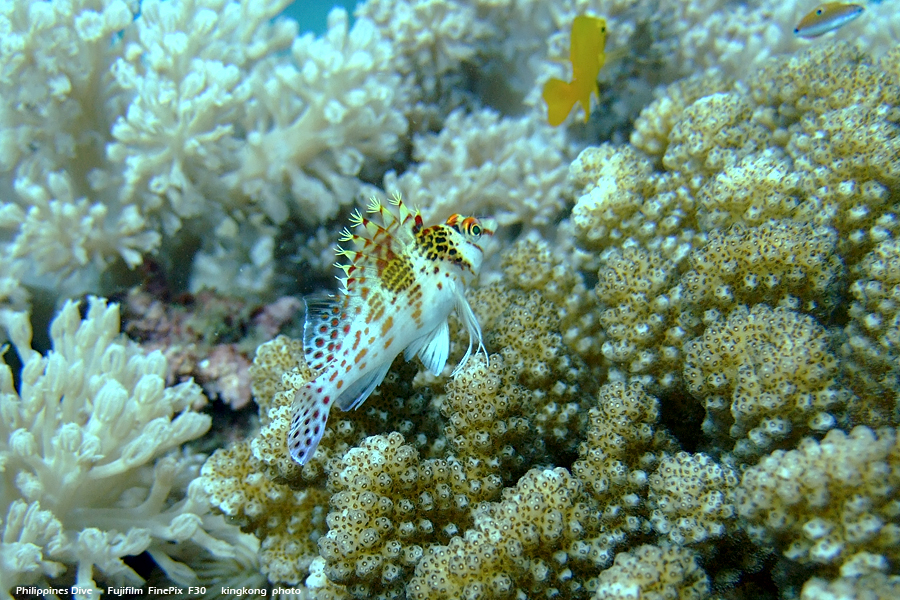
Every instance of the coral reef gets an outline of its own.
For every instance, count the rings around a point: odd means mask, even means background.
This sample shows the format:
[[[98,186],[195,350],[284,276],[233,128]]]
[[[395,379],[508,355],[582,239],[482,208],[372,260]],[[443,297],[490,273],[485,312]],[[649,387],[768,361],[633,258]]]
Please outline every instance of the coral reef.
[[[846,403],[849,394],[837,381],[838,362],[831,352],[826,331],[811,318],[782,307],[773,310],[763,303],[750,308],[738,307],[725,318],[711,322],[703,334],[685,345],[684,380],[693,395],[704,403],[706,411],[703,431],[712,438],[734,439],[734,454],[744,460],[757,456],[774,448],[794,444],[811,431],[825,431],[834,427],[837,421],[834,413]]]
[[[159,352],[145,354],[133,344],[119,339],[119,307],[91,297],[83,321],[77,303],[67,302],[51,326],[52,350],[44,356],[31,348],[31,328],[26,314],[5,314],[3,323],[23,365],[16,391],[12,372],[5,363],[0,370],[0,503],[3,525],[0,572],[6,590],[24,584],[45,583],[72,568],[80,599],[100,592],[94,578],[99,576],[138,585],[144,581],[122,558],[147,552],[173,580],[186,585],[196,578],[189,566],[168,556],[174,544],[195,546],[194,555],[203,549],[216,556],[234,555],[227,542],[212,537],[208,502],[197,484],[187,485],[196,475],[201,457],[179,449],[183,444],[206,433],[211,419],[189,409],[203,393],[192,381],[165,388],[166,361]]]
[[[50,276],[67,276],[70,291],[95,290],[104,273],[115,273],[117,263],[136,268],[149,253],[161,253],[172,269],[193,269],[192,289],[222,286],[222,270],[229,270],[229,293],[266,294],[274,273],[274,242],[278,227],[291,216],[318,225],[356,197],[363,162],[390,158],[406,128],[407,85],[391,67],[394,53],[370,20],[358,19],[351,32],[346,12],[334,11],[324,38],[298,37],[295,21],[274,18],[288,2],[216,0],[155,1],[85,0],[73,3],[24,2],[4,4],[0,18],[7,40],[0,63],[17,85],[4,85],[4,107],[0,121],[5,179],[4,252],[23,266],[16,272],[31,283],[52,287]]]
[[[268,63],[258,75],[258,95],[245,117],[245,126],[250,132],[240,152],[240,167],[227,181],[264,205],[277,221],[282,221],[290,213],[298,214],[304,221],[318,223],[335,216],[340,206],[353,200],[360,187],[357,177],[366,159],[387,159],[396,150],[400,136],[406,132],[407,124],[403,111],[407,103],[407,87],[399,74],[392,69],[393,49],[370,20],[358,18],[350,30],[348,14],[340,9],[330,12],[327,34],[318,40],[310,34],[295,39],[291,48],[291,61]],[[296,206],[285,206],[285,197],[291,198]]]
[[[138,288],[131,288],[123,305],[124,331],[147,351],[160,350],[167,359],[166,381],[169,385],[193,378],[201,385],[209,398],[221,400],[237,411],[251,401],[249,368],[252,356],[259,345],[275,336],[300,310],[302,303],[298,298],[283,297],[268,305],[261,306],[207,290],[196,295],[187,295],[175,301],[165,302]]]
[[[852,387],[864,401],[855,404],[851,409],[862,422],[879,425],[900,422],[900,396],[896,393],[900,386],[897,351],[900,346],[900,315],[898,311],[897,291],[900,284],[900,243],[893,238],[880,243],[854,267],[855,282],[849,287],[852,298],[848,311],[850,322],[845,328],[846,340],[840,350],[845,360],[842,364]]]
[[[876,431],[860,425],[847,434],[833,429],[820,441],[809,438],[803,440],[796,450],[774,452],[746,471],[738,491],[736,504],[743,528],[759,543],[773,543],[790,559],[803,563],[835,564],[852,571],[854,562],[864,555],[865,561],[886,564],[897,559],[900,524],[897,513],[898,467],[900,452],[895,428],[884,428]]]
[[[786,306],[826,317],[837,302],[837,284],[842,274],[842,264],[836,253],[836,234],[832,229],[784,221],[771,220],[756,227],[733,226],[727,233],[717,230],[711,231],[706,245],[689,255],[691,269],[680,278],[686,303],[704,310],[714,309],[726,314],[739,305],[762,303],[772,306]]]
[[[599,576],[599,584],[594,598],[599,599],[660,598],[700,599],[708,596],[710,584],[706,575],[697,563],[696,555],[687,549],[676,546],[660,546],[643,545],[630,552],[624,552],[617,555],[614,565]]]
[[[715,463],[709,456],[699,453],[692,455],[680,451],[677,455],[664,455],[660,460],[657,469],[649,479],[648,503],[650,510],[650,522],[656,531],[666,536],[670,542],[677,546],[695,544],[726,535],[732,529],[735,512],[733,496],[738,483],[738,475],[735,470]]]
[[[439,134],[424,134],[414,137],[413,158],[418,164],[398,177],[389,172],[384,183],[385,190],[401,191],[404,197],[415,199],[426,218],[455,213],[492,216],[503,226],[519,224],[526,228],[546,226],[558,219],[563,207],[562,191],[567,175],[566,145],[562,132],[532,118],[504,119],[495,111],[484,110],[469,115],[458,109],[448,116]]]
[[[349,598],[894,598],[898,590],[900,380],[898,376],[900,237],[900,15],[889,2],[869,2],[862,17],[818,39],[799,39],[790,30],[809,6],[795,1],[367,0],[355,12],[332,11],[323,35],[297,34],[304,25],[278,16],[288,0],[57,0],[0,3],[0,192],[0,341],[11,341],[0,382],[0,595],[19,585],[78,585],[96,594],[108,583],[144,584],[140,554],[154,562],[147,581],[207,585],[213,597],[225,586],[294,586],[301,597]],[[314,377],[299,340],[279,335],[299,310],[298,296],[329,286],[338,224],[377,185],[404,193],[431,224],[459,211],[500,220],[479,285],[466,292],[487,347],[457,372],[434,373],[399,359],[360,410],[332,414],[315,455],[301,467],[290,459],[285,440],[296,393]],[[571,19],[585,13],[606,19],[607,55],[589,120],[550,128],[539,92],[549,77],[566,77]],[[192,378],[235,408],[254,398],[259,419],[207,400]],[[118,309],[91,295],[84,306],[65,299],[88,294],[123,298],[127,307],[120,333]],[[461,323],[451,318],[450,364],[466,352]],[[62,308],[44,339],[53,307]]]
[[[415,575],[407,584],[407,596],[413,599],[475,597],[496,598],[512,595],[563,595],[571,598],[584,593],[586,582],[577,561],[569,562],[569,556],[585,537],[590,537],[597,529],[598,517],[590,502],[583,494],[580,483],[563,468],[551,470],[532,469],[521,478],[515,487],[505,489],[501,501],[482,504],[473,511],[474,524],[464,535],[455,537],[446,545],[433,545],[427,549],[416,567]]]

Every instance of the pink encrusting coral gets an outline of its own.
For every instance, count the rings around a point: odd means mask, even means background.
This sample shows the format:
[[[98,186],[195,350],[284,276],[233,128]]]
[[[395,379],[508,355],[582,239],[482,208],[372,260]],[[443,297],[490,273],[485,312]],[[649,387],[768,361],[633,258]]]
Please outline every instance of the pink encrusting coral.
[[[10,341],[0,379],[0,596],[20,586],[105,588],[165,581],[206,588],[209,597],[279,587],[316,599],[421,598],[895,598],[899,584],[900,290],[900,17],[889,2],[870,3],[857,19],[818,38],[800,39],[791,30],[810,7],[800,1],[368,0],[352,16],[337,8],[317,36],[281,14],[288,0],[56,0],[0,3],[0,341]],[[600,93],[587,118],[550,126],[541,92],[548,80],[571,81],[572,23],[582,15],[606,23],[605,63],[588,87]],[[452,294],[435,293],[437,257],[468,272]],[[369,197],[403,192],[403,206],[370,205],[385,221],[355,213]],[[333,292],[336,259],[350,294],[322,305],[307,295]],[[473,227],[499,223],[471,261]],[[432,286],[426,299],[396,293],[423,281]],[[322,412],[348,390],[340,404],[355,410]],[[348,217],[359,226],[340,237]]]

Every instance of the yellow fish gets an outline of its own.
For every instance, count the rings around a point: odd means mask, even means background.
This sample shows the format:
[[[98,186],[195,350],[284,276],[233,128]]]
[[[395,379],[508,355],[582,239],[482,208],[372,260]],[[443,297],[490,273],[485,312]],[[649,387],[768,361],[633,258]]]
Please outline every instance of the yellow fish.
[[[597,85],[597,77],[605,62],[606,24],[605,19],[583,15],[575,18],[572,25],[570,37],[570,60],[572,64],[573,78],[571,82],[567,82],[553,78],[545,84],[542,95],[548,107],[548,121],[553,126],[558,126],[565,120],[576,102],[580,103],[584,111],[584,122],[588,121],[590,113],[590,100],[592,92],[599,98],[599,91]]]
[[[836,2],[827,2],[818,6],[803,17],[793,30],[794,34],[799,37],[810,38],[816,37],[840,27],[859,17],[864,10],[863,6],[856,4],[851,4]]]
[[[316,377],[295,394],[288,441],[289,455],[302,466],[312,457],[323,434],[330,409],[335,403],[345,411],[359,407],[383,380],[396,356],[402,351],[407,361],[416,355],[435,376],[443,370],[449,355],[449,315],[455,309],[469,336],[469,347],[454,373],[461,369],[471,354],[473,340],[477,341],[479,351],[484,351],[480,326],[465,297],[465,290],[479,274],[483,258],[481,243],[494,233],[495,220],[453,215],[443,224],[425,227],[418,210],[410,211],[397,195],[391,201],[396,213],[373,197],[366,212],[379,215],[380,225],[357,211],[350,217],[355,233],[345,229],[339,240],[353,245],[348,249],[340,248],[337,254],[349,262],[335,265],[344,271],[341,295],[308,302],[304,333],[304,354]]]

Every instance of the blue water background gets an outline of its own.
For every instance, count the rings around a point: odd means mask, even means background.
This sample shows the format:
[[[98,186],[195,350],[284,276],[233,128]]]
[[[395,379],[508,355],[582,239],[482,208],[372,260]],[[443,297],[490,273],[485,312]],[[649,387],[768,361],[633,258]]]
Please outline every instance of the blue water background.
[[[327,14],[336,6],[344,7],[351,15],[350,25],[352,26],[353,18],[353,11],[360,0],[298,0],[287,7],[283,14],[292,17],[299,23],[300,33],[311,32],[317,35],[324,33],[326,29]]]

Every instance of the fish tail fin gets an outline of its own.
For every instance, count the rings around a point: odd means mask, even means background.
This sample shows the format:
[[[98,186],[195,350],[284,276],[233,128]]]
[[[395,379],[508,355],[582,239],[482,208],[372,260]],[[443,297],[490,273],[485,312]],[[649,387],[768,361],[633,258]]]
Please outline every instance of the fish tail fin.
[[[304,465],[313,455],[323,435],[331,403],[326,395],[323,400],[322,393],[316,393],[322,388],[314,388],[315,382],[311,382],[296,391],[292,409],[292,415],[288,439],[288,446],[291,457],[300,465]]]
[[[542,95],[548,107],[548,122],[555,127],[560,125],[566,118],[574,105],[578,100],[577,91],[574,85],[552,77],[544,86]]]

